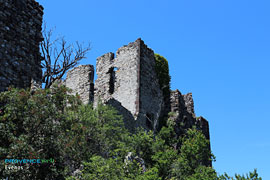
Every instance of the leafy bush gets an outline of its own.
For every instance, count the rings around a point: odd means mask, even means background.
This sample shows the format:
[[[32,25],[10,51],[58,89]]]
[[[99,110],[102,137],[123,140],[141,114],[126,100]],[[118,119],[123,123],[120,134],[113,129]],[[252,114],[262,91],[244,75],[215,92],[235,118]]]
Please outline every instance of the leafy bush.
[[[223,175],[219,176],[219,180],[258,180],[262,180],[261,176],[260,178],[256,169],[255,168],[253,172],[249,172],[249,173],[245,175],[247,176],[243,175],[235,174],[235,179],[232,177],[231,177],[226,173]]]
[[[11,90],[0,94],[0,103],[5,105],[1,107],[0,124],[0,154],[3,159],[54,159],[55,163],[47,163],[33,164],[28,168],[24,165],[24,169],[15,172],[6,170],[4,161],[1,161],[0,171],[2,176],[11,179],[16,179],[17,176],[21,179],[62,179],[80,167],[83,161],[89,159],[94,155],[99,155],[106,158],[112,155],[113,150],[118,149],[121,145],[122,139],[128,133],[124,127],[122,118],[112,107],[108,106],[100,105],[94,110],[91,105],[82,105],[79,99],[74,96],[68,95],[68,89],[63,86],[50,89],[36,91],[33,95],[28,90],[18,89],[9,89]],[[20,164],[12,164],[18,166]]]
[[[21,179],[43,179],[47,178],[64,179],[62,173],[64,170],[64,154],[62,154],[62,150],[65,144],[61,144],[62,133],[61,133],[66,122],[66,117],[65,113],[71,109],[78,107],[80,103],[80,101],[74,97],[66,94],[68,90],[64,87],[48,90],[37,90],[33,96],[29,91],[21,89],[11,89],[8,91],[0,94],[0,104],[5,104],[1,108],[2,113],[0,117],[0,140],[1,144],[0,151],[0,156],[5,159],[55,159],[54,163],[33,164],[28,167],[24,166],[24,169],[14,172],[4,169],[5,167],[4,161],[1,161],[1,173],[2,177],[9,177],[9,179],[16,179],[17,175]],[[18,166],[21,164],[12,164]],[[66,104],[70,104],[69,108]]]

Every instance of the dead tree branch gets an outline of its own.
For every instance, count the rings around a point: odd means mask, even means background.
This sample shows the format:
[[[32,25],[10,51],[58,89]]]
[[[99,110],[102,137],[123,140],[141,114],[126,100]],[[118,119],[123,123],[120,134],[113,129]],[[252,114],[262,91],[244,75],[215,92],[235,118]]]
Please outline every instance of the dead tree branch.
[[[46,31],[46,26],[44,26],[43,35],[44,39],[41,43],[40,48],[41,46],[41,53],[44,58],[44,59],[42,63],[43,73],[42,82],[45,83],[45,88],[50,88],[51,85],[57,80],[62,79],[62,78],[68,70],[74,67],[79,64],[79,61],[85,58],[86,58],[86,54],[90,51],[90,44],[86,47],[84,47],[78,42],[75,43],[75,45],[71,44],[67,44],[67,43],[63,37],[52,40],[52,32],[54,31],[50,30]]]

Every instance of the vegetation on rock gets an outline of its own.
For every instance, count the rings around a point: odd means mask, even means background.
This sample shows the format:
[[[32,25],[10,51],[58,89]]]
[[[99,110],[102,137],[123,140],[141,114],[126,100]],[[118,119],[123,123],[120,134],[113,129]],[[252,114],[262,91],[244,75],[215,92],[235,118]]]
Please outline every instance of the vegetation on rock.
[[[156,66],[156,71],[158,78],[161,90],[163,91],[163,94],[164,98],[169,98],[170,94],[170,84],[171,78],[169,74],[169,67],[167,59],[162,56],[158,54],[155,54]]]

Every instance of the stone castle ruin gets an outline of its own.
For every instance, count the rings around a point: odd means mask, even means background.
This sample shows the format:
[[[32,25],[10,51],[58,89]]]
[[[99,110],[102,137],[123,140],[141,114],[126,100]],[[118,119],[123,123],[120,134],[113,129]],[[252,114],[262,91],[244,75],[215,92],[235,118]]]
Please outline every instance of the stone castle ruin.
[[[100,102],[111,105],[117,109],[124,118],[125,125],[132,133],[136,127],[143,127],[144,129],[157,131],[160,119],[164,116],[168,116],[167,108],[171,112],[170,117],[176,123],[175,131],[179,136],[183,134],[186,129],[196,126],[201,129],[207,138],[209,139],[209,129],[208,122],[202,117],[196,118],[194,110],[194,104],[191,92],[183,96],[179,90],[171,91],[170,96],[170,102],[168,105],[164,100],[162,90],[161,90],[155,70],[155,58],[153,50],[147,47],[141,39],[137,39],[136,41],[122,47],[117,50],[116,55],[113,53],[108,53],[97,58],[96,69],[98,76],[94,84],[93,82],[94,76],[94,69],[92,65],[82,65],[75,68],[67,73],[67,77],[64,83],[68,88],[72,89],[74,94],[78,94],[84,103],[94,103],[94,107]]]
[[[155,71],[155,58],[153,50],[147,47],[140,38],[135,41],[118,49],[116,53],[108,53],[97,58],[96,69],[97,79],[94,83],[94,67],[91,65],[81,65],[69,71],[63,84],[72,89],[72,93],[79,95],[84,104],[93,103],[95,108],[99,102],[109,104],[117,109],[124,119],[125,125],[132,133],[136,127],[142,127],[147,130],[151,130],[158,131],[159,123],[161,118],[168,115],[168,111],[170,111],[169,116],[175,123],[175,130],[178,136],[182,135],[186,129],[195,126],[203,131],[206,137],[210,139],[208,122],[202,117],[196,118],[193,99],[191,93],[183,95],[177,90],[170,92],[170,103],[164,102],[163,93],[159,85],[157,75]],[[41,62],[42,58],[39,51],[39,44],[43,40],[41,32],[43,9],[38,3],[33,0],[0,0],[0,92],[5,90],[11,85],[15,87],[24,88],[30,87],[32,82],[40,82],[42,78]]]

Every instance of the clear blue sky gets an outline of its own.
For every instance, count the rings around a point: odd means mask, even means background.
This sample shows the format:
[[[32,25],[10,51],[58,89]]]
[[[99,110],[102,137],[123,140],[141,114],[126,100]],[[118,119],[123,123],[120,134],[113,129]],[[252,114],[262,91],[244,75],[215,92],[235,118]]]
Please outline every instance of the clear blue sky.
[[[114,52],[120,47],[141,37],[150,48],[168,59],[172,78],[172,90],[177,88],[183,93],[192,92],[194,96],[196,115],[201,115],[208,119],[210,125],[211,145],[217,161],[213,164],[215,169],[220,173],[226,172],[230,174],[238,173],[243,174],[256,168],[264,180],[270,179],[270,114],[270,81],[269,77],[270,61],[270,1],[264,0],[178,0],[138,0],[134,1],[122,0],[98,0],[94,1],[84,0],[73,1],[69,0],[38,0],[45,8],[44,18],[49,27],[56,27],[55,34],[63,34],[69,42],[79,41],[92,43],[92,49],[82,64],[94,64],[97,57],[109,52]]]

